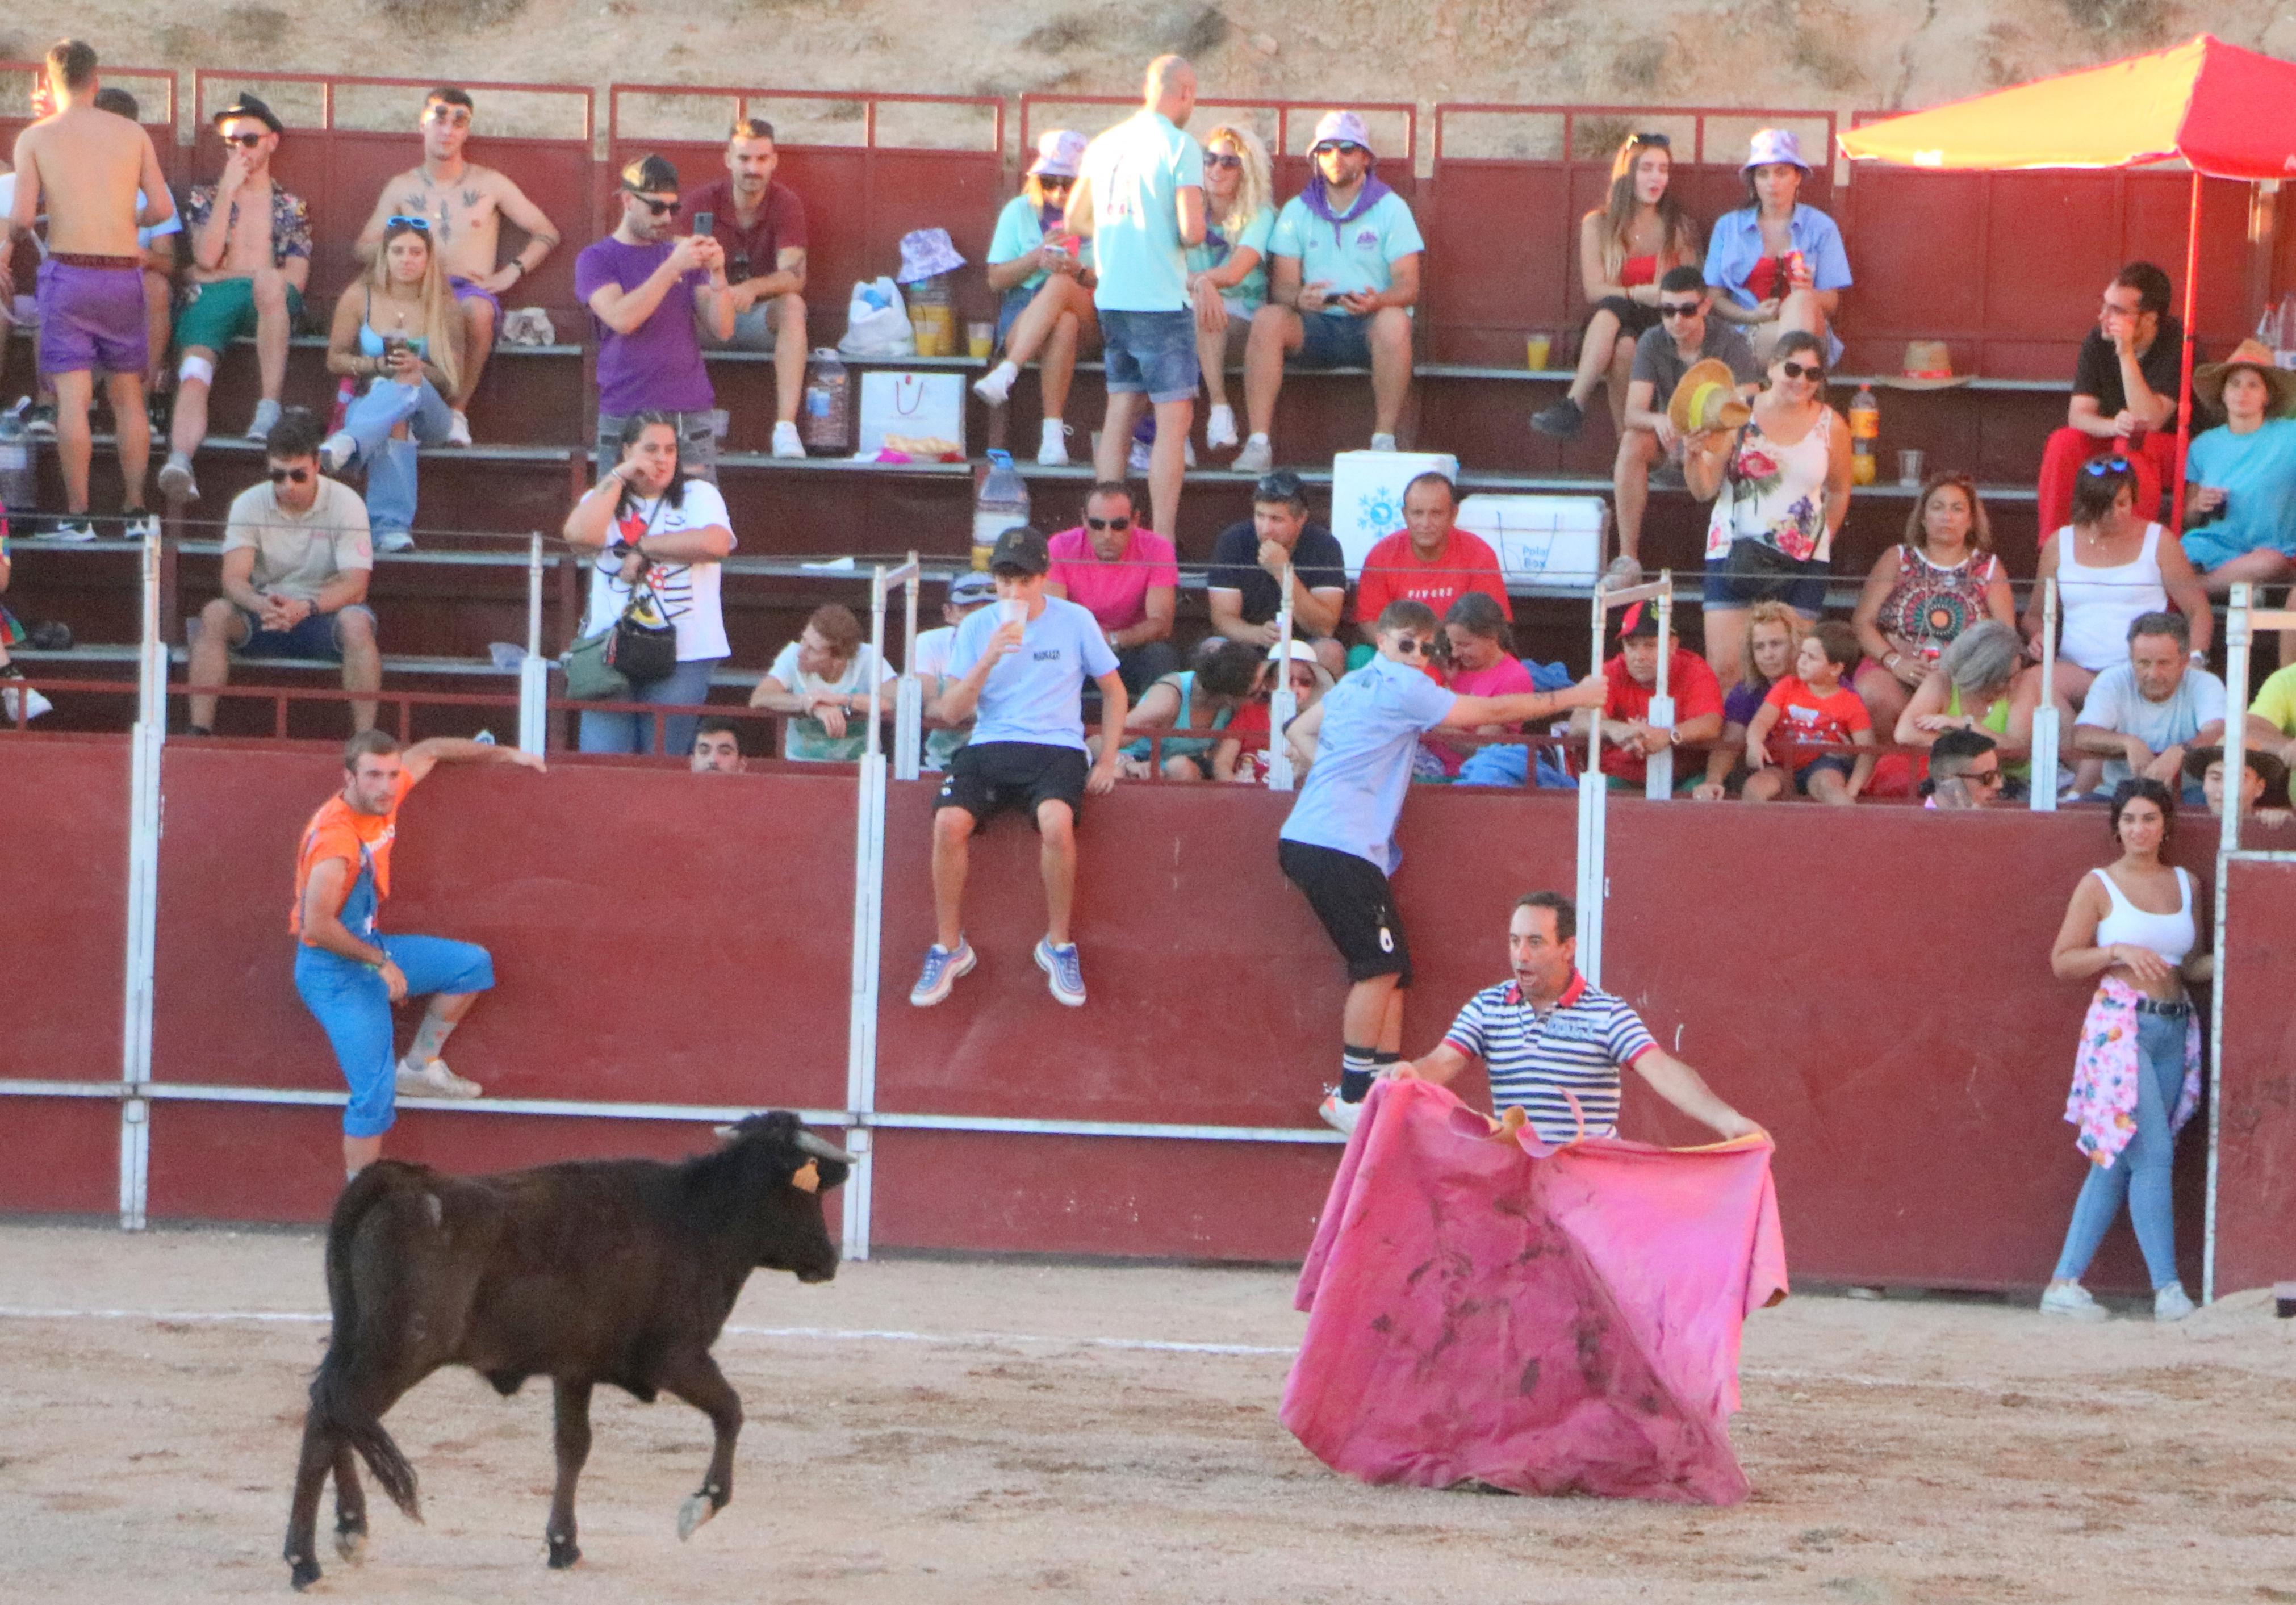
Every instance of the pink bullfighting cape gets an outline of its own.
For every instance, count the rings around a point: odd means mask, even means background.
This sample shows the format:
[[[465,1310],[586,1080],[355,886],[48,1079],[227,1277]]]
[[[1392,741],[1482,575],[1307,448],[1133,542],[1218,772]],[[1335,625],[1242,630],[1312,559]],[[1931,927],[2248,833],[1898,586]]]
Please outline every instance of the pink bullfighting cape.
[[[1409,1079],[1376,1084],[1333,1183],[1295,1298],[1311,1319],[1283,1395],[1281,1421],[1329,1466],[1365,1480],[1442,1486],[1473,1481],[1522,1494],[1583,1493],[1687,1503],[1736,1503],[1751,1490],[1726,1438],[1726,1419],[1738,1408],[1737,1359],[1744,1314],[1785,1296],[1786,1269],[1766,1136],[1681,1151],[1602,1137],[1547,1148],[1525,1126],[1511,1140],[1493,1140],[1488,1121],[1442,1088]]]

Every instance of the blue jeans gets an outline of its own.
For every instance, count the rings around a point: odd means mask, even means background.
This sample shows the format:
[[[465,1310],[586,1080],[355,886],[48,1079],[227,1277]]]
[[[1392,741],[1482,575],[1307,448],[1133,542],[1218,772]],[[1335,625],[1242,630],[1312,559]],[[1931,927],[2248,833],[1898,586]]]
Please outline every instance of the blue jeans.
[[[651,754],[654,715],[586,710],[580,715],[578,750],[585,753]],[[707,700],[711,673],[722,659],[681,661],[673,674],[650,682],[634,683],[626,700],[669,705],[699,705]],[[664,752],[683,757],[690,751],[701,715],[664,716]]]
[[[379,535],[386,531],[410,532],[417,509],[417,445],[436,446],[446,441],[451,427],[451,410],[427,378],[414,387],[387,380],[373,383],[346,408],[344,429],[357,443],[357,459],[367,469],[366,502],[371,528]],[[408,423],[411,438],[392,439],[392,432],[401,422]]]
[[[1193,399],[1201,378],[1193,313],[1186,309],[1166,312],[1100,308],[1098,314],[1103,352],[1105,388],[1110,393],[1145,393],[1153,404]]]
[[[351,1093],[344,1113],[344,1134],[353,1137],[378,1136],[389,1130],[395,1118],[395,1070],[391,1008],[384,979],[364,964],[317,947],[298,945],[294,970],[297,991],[327,1034]],[[408,997],[439,994],[455,995],[488,990],[495,984],[489,954],[476,945],[427,936],[374,936],[373,939],[406,975]]]
[[[2061,1280],[2077,1280],[2086,1272],[2104,1233],[2119,1214],[2124,1199],[2154,1289],[2177,1283],[2171,1188],[2174,1136],[2169,1124],[2184,1080],[2186,1020],[2146,1013],[2138,1015],[2138,1097],[2134,1134],[2112,1167],[2091,1166],[2075,1204],[2065,1242],[2054,1276]]]

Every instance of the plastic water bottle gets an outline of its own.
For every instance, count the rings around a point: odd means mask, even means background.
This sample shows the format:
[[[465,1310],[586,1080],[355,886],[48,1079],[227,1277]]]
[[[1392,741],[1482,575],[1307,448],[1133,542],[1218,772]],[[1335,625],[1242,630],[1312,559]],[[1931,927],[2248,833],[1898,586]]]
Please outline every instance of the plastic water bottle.
[[[29,405],[28,397],[14,409],[0,416],[0,507],[20,516],[30,513],[38,504],[38,489],[33,446],[23,422],[23,409]]]
[[[1029,490],[1009,452],[994,448],[987,454],[988,465],[978,481],[972,524],[972,568],[986,572],[996,541],[1007,528],[1029,522],[1030,508]]]
[[[1853,443],[1853,481],[1859,486],[1874,484],[1877,474],[1877,464],[1874,454],[1880,428],[1880,408],[1869,384],[1862,384],[1848,409],[1848,425]]]
[[[833,455],[849,455],[853,449],[853,417],[850,375],[833,348],[816,348],[808,364],[800,418],[800,436],[808,451]]]

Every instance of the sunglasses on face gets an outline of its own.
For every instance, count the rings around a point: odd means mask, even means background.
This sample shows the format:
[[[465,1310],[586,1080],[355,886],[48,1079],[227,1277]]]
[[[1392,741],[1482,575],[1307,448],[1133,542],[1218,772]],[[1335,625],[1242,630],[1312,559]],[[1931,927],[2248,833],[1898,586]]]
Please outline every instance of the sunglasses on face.
[[[244,149],[253,149],[260,143],[264,136],[261,132],[224,135],[226,143],[237,145]]]
[[[1040,189],[1048,192],[1070,190],[1075,181],[1068,176],[1049,175],[1040,175],[1037,181]]]
[[[1087,515],[1084,521],[1089,528],[1098,531],[1123,531],[1130,527],[1132,520],[1128,515],[1109,519],[1094,518]]]
[[[1225,170],[1240,170],[1243,165],[1243,159],[1240,154],[1207,151],[1204,158],[1204,164],[1207,168],[1217,168]]]
[[[1434,649],[1433,642],[1414,637],[1406,636],[1394,641],[1394,649],[1404,656],[1421,656],[1431,654]]]
[[[2004,783],[2004,776],[1998,766],[1987,771],[1964,771],[1964,779],[1970,783],[1989,787],[1997,787]]]
[[[1702,302],[1693,301],[1677,303],[1660,302],[1656,309],[1662,319],[1687,318],[1698,315],[1702,309]]]
[[[676,214],[681,209],[682,201],[676,198],[667,201],[660,201],[633,192],[627,192],[632,198],[649,209],[652,216],[658,218]]]
[[[1319,155],[1331,152],[1345,153],[1367,153],[1365,147],[1351,142],[1330,142],[1315,146],[1310,155]]]
[[[1779,367],[1784,376],[1790,379],[1804,379],[1816,381],[1823,379],[1824,371],[1821,365],[1800,364],[1788,360],[1780,363]]]
[[[286,482],[299,485],[307,483],[313,478],[313,471],[306,467],[285,468],[273,467],[268,471],[268,477],[274,487]]]

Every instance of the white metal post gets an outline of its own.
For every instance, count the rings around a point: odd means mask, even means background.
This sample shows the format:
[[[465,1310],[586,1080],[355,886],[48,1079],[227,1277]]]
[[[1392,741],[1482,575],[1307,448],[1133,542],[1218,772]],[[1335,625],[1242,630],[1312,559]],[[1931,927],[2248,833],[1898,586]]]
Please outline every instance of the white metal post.
[[[1608,782],[1600,766],[1603,709],[1595,708],[1590,715],[1586,763],[1578,782],[1576,900],[1578,911],[1578,967],[1591,984],[1601,984],[1603,917],[1606,869],[1604,837]],[[1598,579],[1591,604],[1591,672],[1601,672],[1609,602],[1603,584]]]
[[[529,535],[526,653],[520,665],[518,743],[521,750],[538,757],[545,754],[549,663],[542,655],[543,538],[538,531]]]
[[[908,555],[906,568],[920,574],[905,587],[906,670],[896,684],[892,777],[908,781],[917,780],[922,771],[922,691],[914,671],[917,651],[921,575],[918,554],[913,550]]]
[[[2226,639],[2227,658],[2226,719],[2223,743],[2223,808],[2219,841],[2219,856],[2238,850],[2245,760],[2245,710],[2248,705],[2253,627],[2251,615],[2252,586],[2241,582],[2229,588]]]
[[[2056,651],[2058,594],[2054,577],[2043,580],[2043,618],[2040,695],[2032,723],[2029,809],[2037,812],[2055,812],[2058,803],[2058,773],[2062,738],[2061,717],[2055,699],[2054,675]]]
[[[1285,731],[1298,712],[1290,681],[1293,573],[1292,565],[1286,563],[1282,578],[1283,592],[1277,621],[1276,674],[1270,701],[1267,783],[1270,790],[1286,792],[1294,789],[1295,777]]]
[[[1674,641],[1671,621],[1672,591],[1670,570],[1662,570],[1659,579],[1661,588],[1655,600],[1659,631],[1659,652],[1655,685],[1646,720],[1652,726],[1671,732],[1676,723],[1676,704],[1670,693],[1669,673]],[[1675,749],[1672,746],[1647,757],[1645,797],[1656,800],[1669,799],[1673,794]]]
[[[143,553],[138,718],[130,737],[131,764],[122,1034],[121,1078],[129,1090],[122,1103],[120,1137],[120,1224],[124,1230],[140,1230],[144,1226],[148,1167],[148,1104],[141,1094],[152,1078],[152,1061],[161,772],[168,710],[168,652],[160,638],[160,536],[155,533],[145,536]]]

